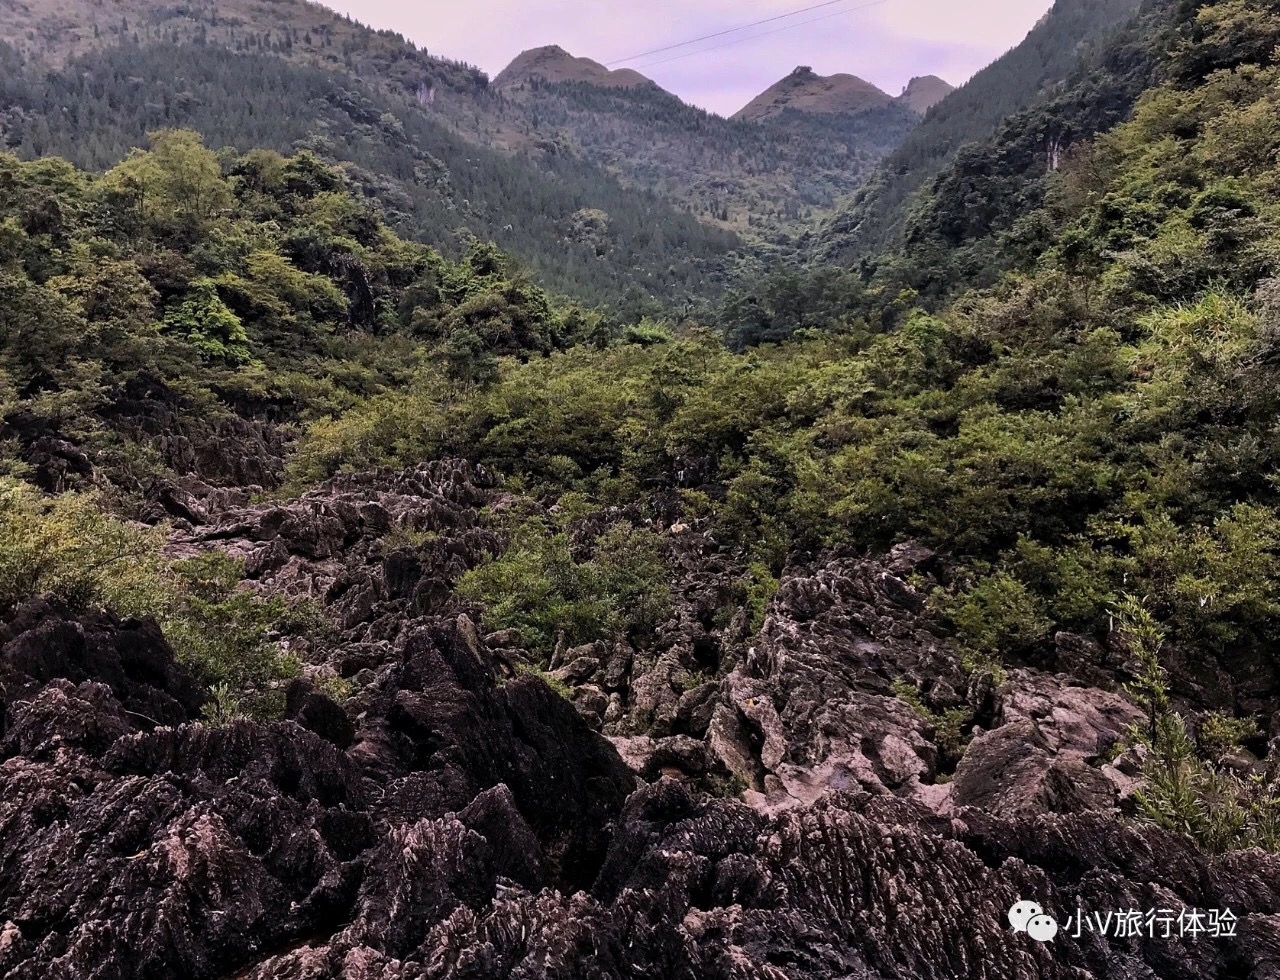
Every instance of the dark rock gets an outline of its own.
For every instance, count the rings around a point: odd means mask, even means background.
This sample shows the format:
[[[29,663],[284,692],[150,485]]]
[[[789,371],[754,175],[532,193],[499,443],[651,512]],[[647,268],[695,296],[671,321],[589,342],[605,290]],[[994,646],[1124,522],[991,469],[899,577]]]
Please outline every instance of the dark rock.
[[[390,598],[410,598],[423,574],[422,563],[415,552],[405,549],[401,549],[392,552],[383,559],[383,577]]]
[[[630,644],[562,650],[564,678],[577,683],[573,704],[518,667],[519,635],[484,633],[478,611],[451,596],[453,580],[503,543],[479,521],[481,507],[504,505],[481,470],[448,460],[410,470],[339,477],[296,501],[266,506],[209,493],[183,503],[195,521],[172,544],[178,554],[215,546],[254,563],[251,586],[268,594],[314,599],[336,622],[337,636],[281,644],[311,659],[305,674],[357,676],[357,691],[341,706],[302,679],[285,688],[285,721],[201,724],[201,695],[154,625],[32,601],[0,624],[0,975],[6,978],[380,980],[674,977],[686,980],[1021,980],[1274,978],[1280,958],[1280,857],[1255,850],[1208,857],[1186,838],[1120,818],[1144,767],[1137,747],[1105,763],[1137,711],[1124,697],[1071,676],[1024,669],[968,676],[911,583],[941,573],[941,559],[905,545],[882,561],[841,552],[789,570],[757,636],[739,608],[743,563],[698,521],[663,538],[677,596],[669,621]],[[1208,941],[1060,936],[1044,945],[1009,930],[1004,913],[1016,899],[1036,900],[1062,923],[1077,910],[1229,908],[1240,918],[1238,934]],[[950,784],[942,778],[942,732],[959,715],[971,741]],[[606,514],[574,537],[587,545],[619,515]]]
[[[954,805],[978,807],[1006,817],[1028,816],[1051,812],[1065,813],[1111,809],[1116,803],[1116,788],[1101,772],[1085,764],[1077,757],[1055,758],[1036,724],[1028,720],[1011,723],[975,738],[965,752],[955,774],[951,798]]]
[[[93,679],[106,684],[121,704],[121,708],[143,726],[174,724],[196,717],[206,697],[190,675],[178,665],[158,626],[153,621],[121,620],[103,612],[89,612],[73,616],[62,607],[39,598],[17,609],[8,623],[0,627],[0,683],[12,699],[58,677],[76,683]]]
[[[341,749],[346,749],[353,743],[355,734],[354,727],[341,707],[329,697],[313,689],[308,682],[298,679],[290,683],[286,690],[285,716]]]
[[[618,641],[609,657],[605,668],[603,680],[605,687],[610,690],[615,690],[623,686],[629,678],[634,658],[634,650],[624,641]]]
[[[578,656],[563,666],[551,672],[552,676],[562,682],[572,686],[583,684],[592,678],[599,669],[601,663],[597,659],[585,656]]]
[[[888,571],[896,576],[904,576],[916,573],[924,574],[933,570],[938,560],[938,556],[936,552],[916,542],[903,542],[890,549],[886,566]]]
[[[0,440],[15,439],[20,449],[22,458],[32,469],[33,482],[46,492],[60,493],[87,483],[93,475],[93,466],[85,452],[62,436],[54,422],[24,408],[6,415],[0,425]]]
[[[715,712],[720,685],[714,681],[708,681],[682,694],[676,706],[674,726],[677,734],[684,734],[700,739],[705,737]]]

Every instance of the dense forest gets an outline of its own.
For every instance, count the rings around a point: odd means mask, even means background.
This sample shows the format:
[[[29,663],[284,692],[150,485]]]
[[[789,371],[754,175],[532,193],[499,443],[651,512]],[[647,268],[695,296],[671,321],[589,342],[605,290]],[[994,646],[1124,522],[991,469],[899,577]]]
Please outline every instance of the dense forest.
[[[558,292],[624,306],[635,316],[653,307],[683,303],[689,295],[713,294],[735,236],[703,224],[650,194],[628,191],[584,161],[552,149],[510,155],[475,145],[452,133],[408,97],[399,98],[347,76],[270,56],[241,54],[216,46],[126,45],[86,55],[61,72],[46,72],[3,50],[1,139],[24,156],[60,155],[91,169],[111,166],[157,127],[193,127],[213,146],[230,146],[242,152],[259,146],[288,152],[301,147],[346,167],[364,196],[378,201],[390,221],[403,232],[460,254],[471,239],[495,240],[527,261],[544,284]]]
[[[968,145],[988,138],[1008,117],[1023,110],[1064,83],[1079,67],[1082,57],[1135,14],[1141,0],[1058,0],[1022,43],[978,73],[929,112],[926,117],[885,160],[876,175],[817,232],[811,250],[823,261],[854,261],[900,244],[915,195]]]
[[[530,85],[499,91],[476,69],[429,54],[392,32],[376,31],[302,0],[277,5],[245,0],[229,5],[158,6],[141,0],[106,10],[89,3],[73,3],[41,17],[41,4],[22,5],[0,36],[3,82],[0,142],[26,158],[57,154],[89,169],[111,166],[155,128],[192,127],[211,147],[305,149],[348,168],[399,231],[457,254],[474,238],[496,242],[531,268],[540,283],[562,295],[609,306],[631,319],[713,300],[737,272],[743,234],[768,254],[861,185],[877,163],[904,138],[919,118],[903,105],[848,116],[802,117],[766,127],[729,122],[654,89],[610,90],[587,85]]]
[[[6,48],[0,214],[0,974],[162,978],[639,976],[761,980],[1271,976],[1280,907],[1280,661],[1280,14],[1269,0],[1152,1],[1131,21],[1115,5],[1062,2],[1015,57],[927,117],[940,126],[1002,72],[1035,63],[1064,84],[1036,99],[1013,93],[969,146],[933,159],[895,246],[856,264],[785,265],[758,251],[737,284],[695,293],[736,239],[556,148],[487,151],[407,98],[313,60],[152,38],[96,46],[84,30],[64,67],[32,72],[29,52]],[[1064,923],[1078,905],[1234,908],[1240,931],[1186,943],[1019,936],[1004,910],[1032,898]],[[735,143],[738,129],[688,116],[657,96],[563,89],[561,106],[651,102],[656,122]],[[1099,45],[1045,54],[1046,29],[1074,15]],[[528,265],[486,238],[507,224]],[[786,117],[801,153],[807,121]]]

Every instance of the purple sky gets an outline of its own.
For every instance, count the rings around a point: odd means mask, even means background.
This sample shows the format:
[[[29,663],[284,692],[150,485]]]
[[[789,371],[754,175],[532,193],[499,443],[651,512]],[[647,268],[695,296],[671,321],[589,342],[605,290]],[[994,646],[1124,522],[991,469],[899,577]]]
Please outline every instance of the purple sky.
[[[1020,41],[1052,4],[1052,0],[887,0],[866,8],[872,0],[847,1],[738,34],[625,63],[636,68],[687,101],[726,115],[734,112],[799,64],[809,65],[822,75],[849,71],[896,95],[913,75],[936,74],[957,85]],[[328,5],[377,28],[395,29],[431,52],[479,66],[493,77],[523,49],[557,43],[574,54],[605,62],[812,5],[820,0],[427,0],[413,4],[398,0],[332,0]],[[793,24],[793,29],[658,65],[653,63]]]

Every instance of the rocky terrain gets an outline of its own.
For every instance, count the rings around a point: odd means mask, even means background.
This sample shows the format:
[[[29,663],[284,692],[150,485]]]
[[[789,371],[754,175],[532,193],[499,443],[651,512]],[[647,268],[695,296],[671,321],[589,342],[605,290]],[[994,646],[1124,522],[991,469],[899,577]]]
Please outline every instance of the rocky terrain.
[[[835,552],[787,573],[757,633],[742,610],[727,622],[712,615],[739,571],[736,554],[697,524],[664,528],[676,608],[649,643],[557,649],[550,676],[572,690],[572,703],[539,678],[517,636],[484,632],[483,613],[451,595],[451,582],[501,544],[481,515],[513,504],[481,468],[449,460],[411,469],[339,477],[295,500],[265,504],[187,477],[157,499],[174,519],[174,553],[220,548],[243,560],[248,588],[319,600],[334,625],[330,638],[300,652],[306,669],[286,690],[286,720],[209,725],[200,714],[205,697],[154,624],[32,600],[0,625],[0,977],[374,978],[623,977],[754,978],[1277,977],[1280,963],[1280,858],[1256,850],[1207,858],[1185,838],[1121,820],[1134,784],[1135,760],[1111,751],[1140,713],[1118,692],[1125,656],[1081,637],[1059,636],[1057,663],[965,676],[949,643],[924,616],[923,589],[948,571],[939,555],[909,544],[877,558]],[[1240,918],[1234,938],[1070,938],[1042,944],[1009,930],[1004,913],[1020,897],[1065,920],[1078,909],[1229,908]],[[629,515],[607,512],[583,523],[579,535]],[[335,675],[351,687],[342,704],[324,692]]]

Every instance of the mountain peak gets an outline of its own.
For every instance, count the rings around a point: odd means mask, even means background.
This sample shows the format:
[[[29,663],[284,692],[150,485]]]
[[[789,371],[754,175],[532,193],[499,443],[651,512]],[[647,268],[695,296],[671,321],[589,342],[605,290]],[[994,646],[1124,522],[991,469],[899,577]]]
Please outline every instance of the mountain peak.
[[[912,77],[899,99],[914,111],[922,115],[952,92],[956,87],[934,75]]]
[[[574,56],[557,44],[527,50],[518,55],[493,81],[494,88],[510,88],[536,80],[553,83],[560,82],[582,82],[609,88],[629,88],[655,85],[650,79],[631,69],[610,70],[604,65],[591,59]]]
[[[736,114],[733,118],[748,121],[762,121],[776,116],[789,109],[816,114],[830,114],[858,112],[891,105],[893,98],[869,82],[850,74],[818,75],[810,66],[798,66],[789,74],[764,92]]]

